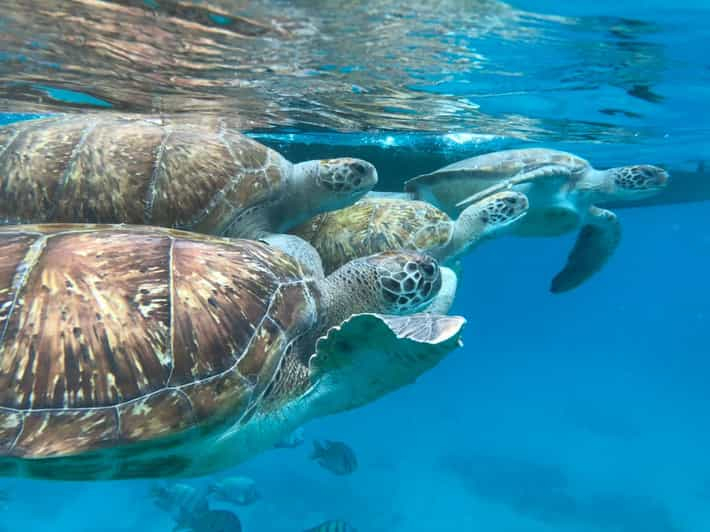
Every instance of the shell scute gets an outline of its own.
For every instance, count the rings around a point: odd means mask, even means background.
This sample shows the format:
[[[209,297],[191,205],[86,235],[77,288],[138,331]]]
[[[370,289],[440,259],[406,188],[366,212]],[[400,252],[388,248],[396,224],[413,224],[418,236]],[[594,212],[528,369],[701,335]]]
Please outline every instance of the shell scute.
[[[116,441],[118,426],[115,409],[111,408],[96,409],[97,410],[44,412],[31,412],[24,415],[23,428],[11,452],[15,455],[23,456],[30,455],[34,457],[54,456],[91,450],[104,446]]]
[[[206,420],[217,421],[226,415],[240,417],[246,410],[250,404],[252,398],[253,386],[250,382],[238,373],[233,371],[228,371],[221,374],[190,384],[182,386],[181,390],[189,399],[193,407],[193,414],[198,422]]]
[[[450,238],[451,234],[451,223],[436,223],[432,225],[427,225],[415,231],[411,240],[413,245],[417,250],[424,251],[438,246],[442,246],[446,244]]]
[[[259,326],[254,335],[253,341],[237,364],[237,369],[240,374],[254,383],[254,395],[258,396],[268,385],[276,372],[287,347],[289,339],[281,328],[273,320],[266,318]]]
[[[270,150],[263,145],[238,132],[230,131],[225,131],[222,136],[237,160],[240,161],[241,166],[246,169],[264,169],[270,154]]]
[[[23,417],[21,413],[4,409],[0,409],[0,451],[4,454],[8,454],[12,448],[23,427]]]
[[[38,235],[10,233],[10,234],[0,234],[0,244],[4,252],[0,256],[0,331],[3,328],[13,306],[13,302],[17,291],[17,283],[21,277],[24,260],[33,244],[40,238]]]
[[[115,120],[102,120],[90,125],[83,142],[77,143],[74,163],[68,171],[61,195],[56,200],[56,208],[50,220],[54,222],[70,222],[79,220],[98,223],[120,221],[126,223],[139,224],[144,222],[144,202],[150,186],[154,159],[164,136],[164,130],[157,125]]]
[[[156,161],[151,223],[163,226],[191,227],[208,213],[205,213],[217,199],[220,192],[239,176],[242,169],[220,137],[208,131],[177,130],[170,132]]]
[[[173,343],[174,367],[170,385],[180,385],[224,371],[234,364],[249,343],[256,326],[266,314],[270,299],[278,285],[278,280],[270,272],[270,261],[258,245],[210,245],[198,242],[176,241],[173,251],[174,319],[174,338]]]
[[[61,192],[61,185],[70,169],[72,160],[76,155],[75,150],[80,143],[88,125],[84,120],[70,120],[63,123],[60,131],[56,131],[52,124],[42,121],[17,126],[18,130],[4,150],[0,150],[0,186],[3,192],[0,202],[0,219],[21,223],[25,221],[44,221],[49,213],[53,212],[55,204]]]
[[[119,437],[122,442],[130,442],[143,441],[167,436],[185,430],[194,424],[192,405],[187,397],[178,390],[166,389],[123,405],[117,407],[120,423],[120,432]]]
[[[233,133],[226,134],[225,138],[242,167],[239,182],[225,190],[225,197],[229,203],[240,209],[246,208],[258,204],[271,198],[278,199],[285,183],[284,167],[291,165],[277,153],[244,136]]]
[[[28,269],[13,311],[7,319],[6,333],[0,351],[0,405],[13,408],[63,408],[113,405],[139,396],[164,386],[170,370],[169,335],[170,313],[167,275],[170,238],[160,235],[139,235],[113,231],[55,235],[47,240],[41,253]]]
[[[312,303],[311,296],[305,283],[281,285],[274,295],[269,315],[280,328],[285,331],[290,338],[301,334],[317,319],[315,306]]]

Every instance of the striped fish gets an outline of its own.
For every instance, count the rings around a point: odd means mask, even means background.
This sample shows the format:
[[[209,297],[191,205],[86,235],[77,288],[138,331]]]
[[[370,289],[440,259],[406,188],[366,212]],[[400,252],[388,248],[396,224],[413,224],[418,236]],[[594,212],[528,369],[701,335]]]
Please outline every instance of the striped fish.
[[[357,530],[347,522],[340,520],[329,520],[315,527],[307,529],[307,530],[303,532],[357,532]]]

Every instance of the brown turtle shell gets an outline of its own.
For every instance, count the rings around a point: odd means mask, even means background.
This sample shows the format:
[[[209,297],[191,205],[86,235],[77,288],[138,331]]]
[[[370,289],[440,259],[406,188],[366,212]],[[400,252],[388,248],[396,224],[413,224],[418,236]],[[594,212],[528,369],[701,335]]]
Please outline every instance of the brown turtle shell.
[[[247,209],[281,199],[284,180],[290,178],[291,166],[280,154],[229,128],[225,122],[217,119],[173,120],[138,116],[128,117],[108,113],[56,117],[15,123],[0,129],[0,220],[10,223],[72,222],[146,224],[179,228],[214,234],[222,234],[230,222]]]
[[[194,428],[202,430],[222,421],[232,423],[244,417],[268,386],[291,342],[315,323],[317,290],[295,261],[282,252],[256,241],[224,239],[161,228],[51,224],[0,228],[0,456],[30,458],[64,457],[136,442],[149,442]],[[114,476],[131,476],[125,471]]]
[[[452,220],[446,214],[430,204],[422,201],[384,198],[365,198],[348,207],[335,211],[320,214],[290,231],[311,243],[320,255],[326,275],[330,273],[350,260],[380,252],[407,249],[426,252],[438,247],[447,245],[452,236],[453,226]]]

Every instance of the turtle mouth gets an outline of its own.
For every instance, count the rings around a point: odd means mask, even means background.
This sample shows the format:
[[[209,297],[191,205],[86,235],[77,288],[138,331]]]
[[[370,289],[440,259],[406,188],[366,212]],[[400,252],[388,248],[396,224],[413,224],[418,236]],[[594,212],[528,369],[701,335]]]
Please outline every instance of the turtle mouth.
[[[668,184],[670,180],[669,174],[665,171],[658,171],[652,180],[651,178],[646,186],[646,189],[654,191],[659,191],[665,188]]]

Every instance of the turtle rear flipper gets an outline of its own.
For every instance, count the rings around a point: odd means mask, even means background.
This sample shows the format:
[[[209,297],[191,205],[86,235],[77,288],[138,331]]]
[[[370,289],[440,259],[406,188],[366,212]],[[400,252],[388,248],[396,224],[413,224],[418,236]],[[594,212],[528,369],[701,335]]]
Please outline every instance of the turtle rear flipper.
[[[430,314],[414,314],[406,317],[371,314],[356,314],[338,326],[330,329],[327,335],[318,340],[315,354],[311,356],[309,363],[311,386],[302,399],[310,403],[311,416],[317,417],[355,408],[415,381],[417,377],[437,364],[451,351],[461,345],[460,334],[466,319],[457,316],[453,317]]]
[[[573,249],[570,253],[565,267],[556,275],[551,284],[550,292],[559,293],[571,290],[580,285],[595,273],[601,269],[615,250],[621,240],[621,226],[615,214],[610,211],[591,206],[587,223],[582,227]]]
[[[498,184],[491,186],[464,199],[456,204],[457,209],[463,209],[492,194],[505,191],[510,190],[515,186],[535,181],[543,181],[546,183],[551,184],[557,181],[564,181],[570,178],[573,173],[571,169],[565,166],[552,164],[538,167],[533,170],[519,174]]]

